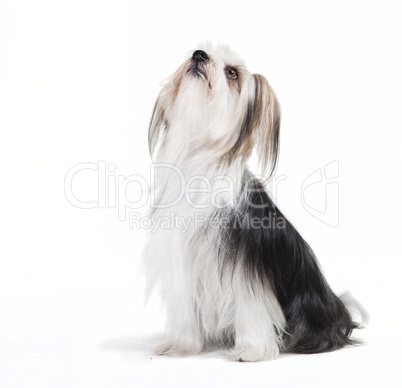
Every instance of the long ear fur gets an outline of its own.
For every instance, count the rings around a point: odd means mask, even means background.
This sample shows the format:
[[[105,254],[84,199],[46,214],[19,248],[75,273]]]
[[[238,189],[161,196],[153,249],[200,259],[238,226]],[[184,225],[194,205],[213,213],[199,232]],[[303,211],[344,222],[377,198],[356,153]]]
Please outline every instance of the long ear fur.
[[[169,125],[165,109],[172,105],[177,96],[182,80],[190,61],[190,59],[182,64],[176,72],[164,82],[164,84],[154,105],[153,111],[149,126],[148,137],[148,141],[149,149],[152,159],[154,159],[159,149],[163,145]]]
[[[279,144],[280,122],[281,115],[280,112],[280,106],[276,96],[273,90],[266,79],[262,75],[254,74],[253,76],[255,84],[255,95],[254,108],[257,120],[255,124],[257,128],[254,128],[255,144],[260,166],[263,174],[268,173],[268,178],[273,174],[277,165],[279,154]]]
[[[278,101],[274,92],[267,81],[262,75],[254,74],[252,88],[247,108],[241,121],[238,138],[230,152],[229,155],[233,157],[249,157],[253,148],[256,148],[261,173],[269,178],[273,173],[276,167],[279,153],[280,108]]]
[[[149,126],[148,137],[148,142],[149,150],[152,160],[156,155],[157,151],[162,141],[163,134],[167,129],[167,122],[164,116],[164,110],[161,103],[160,95],[155,102]]]

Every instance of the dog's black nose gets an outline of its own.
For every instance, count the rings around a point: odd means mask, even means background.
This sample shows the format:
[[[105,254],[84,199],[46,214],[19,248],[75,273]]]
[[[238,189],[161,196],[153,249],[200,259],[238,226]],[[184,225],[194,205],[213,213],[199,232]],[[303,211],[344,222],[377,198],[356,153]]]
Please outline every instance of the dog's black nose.
[[[209,57],[205,51],[201,50],[197,50],[192,54],[194,55],[192,57],[194,61],[199,62],[203,62],[209,60]]]

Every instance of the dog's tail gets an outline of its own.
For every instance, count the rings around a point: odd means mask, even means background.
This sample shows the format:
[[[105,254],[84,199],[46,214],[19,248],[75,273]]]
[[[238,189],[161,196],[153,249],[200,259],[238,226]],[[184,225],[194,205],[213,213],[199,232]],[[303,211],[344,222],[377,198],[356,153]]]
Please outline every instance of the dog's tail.
[[[356,323],[358,329],[362,329],[366,327],[369,321],[369,315],[367,311],[363,307],[357,299],[349,292],[343,292],[339,297],[339,298],[346,308],[350,315],[354,323]]]

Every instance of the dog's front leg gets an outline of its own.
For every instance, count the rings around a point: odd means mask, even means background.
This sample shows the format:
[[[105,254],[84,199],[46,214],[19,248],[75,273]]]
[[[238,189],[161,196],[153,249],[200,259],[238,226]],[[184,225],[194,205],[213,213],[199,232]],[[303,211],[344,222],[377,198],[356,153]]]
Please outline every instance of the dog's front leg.
[[[238,282],[236,282],[234,291],[235,297],[235,320],[234,325],[235,345],[231,352],[231,357],[236,360],[241,361],[252,361],[271,360],[278,357],[281,345],[281,335],[285,326],[285,319],[280,306],[274,294],[266,281],[243,279],[237,274]]]
[[[167,307],[167,330],[165,342],[158,348],[158,354],[163,355],[174,356],[178,355],[185,356],[198,354],[202,350],[204,345],[202,336],[195,310],[192,300],[185,295],[177,293],[175,298],[171,298]]]

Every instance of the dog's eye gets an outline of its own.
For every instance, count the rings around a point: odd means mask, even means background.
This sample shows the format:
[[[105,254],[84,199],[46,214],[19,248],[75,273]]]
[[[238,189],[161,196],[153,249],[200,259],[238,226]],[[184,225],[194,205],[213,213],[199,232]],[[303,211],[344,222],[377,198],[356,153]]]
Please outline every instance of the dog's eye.
[[[235,69],[231,67],[227,67],[226,69],[225,67],[225,72],[228,78],[229,77],[231,79],[237,79],[238,77],[238,75],[236,69]]]

